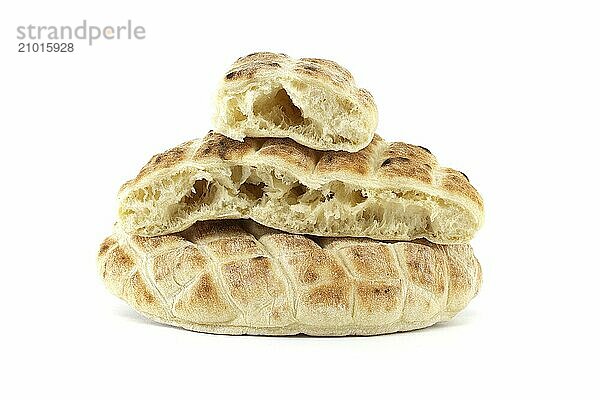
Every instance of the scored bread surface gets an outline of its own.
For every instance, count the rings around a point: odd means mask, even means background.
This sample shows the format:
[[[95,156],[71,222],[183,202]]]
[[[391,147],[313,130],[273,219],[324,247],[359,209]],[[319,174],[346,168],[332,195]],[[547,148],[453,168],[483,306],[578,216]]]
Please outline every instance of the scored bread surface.
[[[264,225],[294,233],[328,236],[367,237],[384,240],[409,240],[424,238],[436,243],[464,243],[470,240],[483,222],[483,200],[462,172],[439,166],[434,156],[425,148],[398,142],[388,143],[376,135],[368,147],[356,153],[315,151],[287,139],[269,139],[249,138],[239,142],[210,131],[204,139],[193,140],[153,157],[134,179],[124,184],[119,191],[119,219],[124,230],[130,234],[152,236],[178,232],[201,220],[249,218]]]
[[[216,97],[216,110],[214,121],[216,130],[238,141],[246,137],[288,137],[305,146],[320,150],[340,150],[355,152],[367,146],[375,133],[378,118],[376,106],[370,92],[357,87],[351,74],[344,68],[333,61],[313,58],[293,59],[284,54],[262,52],[248,55],[237,60],[225,75]]]
[[[181,233],[151,238],[127,235],[116,224],[114,233],[102,243],[98,256],[99,273],[110,291],[127,302],[140,313],[156,321],[200,332],[240,334],[287,335],[302,333],[313,335],[370,335],[417,329],[448,320],[464,308],[477,293],[481,283],[481,268],[469,244],[437,245],[423,240],[415,242],[380,242],[368,239],[310,237],[285,233],[261,226],[250,221],[201,221]]]

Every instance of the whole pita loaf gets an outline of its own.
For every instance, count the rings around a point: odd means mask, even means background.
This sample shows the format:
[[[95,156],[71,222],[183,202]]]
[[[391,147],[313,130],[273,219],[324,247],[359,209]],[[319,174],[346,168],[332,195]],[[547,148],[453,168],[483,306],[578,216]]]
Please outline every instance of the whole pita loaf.
[[[199,222],[181,233],[149,238],[127,235],[117,225],[114,234],[102,243],[98,256],[99,273],[110,291],[127,302],[140,313],[153,320],[195,331],[228,334],[290,335],[301,333],[312,335],[373,335],[422,328],[451,318],[465,307],[478,291],[481,281],[481,268],[469,245],[435,245],[426,241],[388,243],[367,239],[321,238],[290,234],[266,228],[254,223],[235,221]]]
[[[283,54],[261,52],[252,54],[237,60],[225,75],[216,97],[216,110],[214,121],[217,130],[227,136],[237,140],[247,137],[288,137],[305,146],[320,150],[340,150],[355,152],[367,146],[375,133],[378,117],[376,106],[370,92],[357,87],[351,74],[344,68],[332,61],[312,58],[293,59]]]

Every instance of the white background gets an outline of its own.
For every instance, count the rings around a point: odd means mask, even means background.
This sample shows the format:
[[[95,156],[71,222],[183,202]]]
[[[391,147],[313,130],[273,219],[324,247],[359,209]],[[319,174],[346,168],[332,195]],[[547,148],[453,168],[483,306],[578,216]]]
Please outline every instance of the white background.
[[[1,276],[2,323],[0,393],[2,398],[191,398],[247,397],[310,398],[463,398],[568,396],[598,398],[598,223],[598,135],[600,131],[600,14],[597,1],[510,1],[398,2],[393,6],[377,2],[278,1],[269,3],[223,1],[155,4],[106,0],[92,5],[77,1],[2,2],[0,13],[0,99],[2,247]],[[359,85],[372,91],[380,112],[379,133],[388,140],[400,140],[429,147],[443,164],[466,172],[486,201],[486,224],[472,243],[485,272],[481,294],[454,321],[421,331],[367,338],[235,337],[199,334],[150,323],[106,291],[96,273],[95,256],[100,241],[109,234],[116,214],[115,194],[121,183],[134,176],[152,154],[206,133],[211,128],[212,98],[219,80],[235,58],[259,50],[281,51],[295,57],[318,57],[336,60],[352,71]],[[145,41],[98,41],[91,47],[80,41],[72,54],[17,54],[17,25],[78,25],[85,18],[94,25],[119,25],[131,20],[147,29]]]

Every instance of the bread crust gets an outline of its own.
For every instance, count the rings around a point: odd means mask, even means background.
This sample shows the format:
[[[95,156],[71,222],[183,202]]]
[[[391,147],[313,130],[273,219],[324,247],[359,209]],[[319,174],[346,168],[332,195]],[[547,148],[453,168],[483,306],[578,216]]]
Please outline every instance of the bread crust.
[[[258,52],[238,59],[224,76],[217,93],[214,123],[217,130],[230,138],[241,140],[246,137],[288,137],[305,146],[319,150],[339,150],[355,152],[367,146],[374,135],[378,119],[377,108],[371,94],[366,90],[357,87],[350,72],[333,61],[314,58],[293,59],[282,53]]]
[[[388,143],[376,135],[367,148],[355,153],[313,150],[286,139],[266,139],[248,138],[241,143],[211,131],[204,139],[193,140],[153,157],[134,179],[124,184],[119,191],[119,221],[126,232],[146,237],[182,231],[198,220],[250,218],[262,224],[293,233],[327,236],[361,236],[384,240],[409,240],[424,238],[436,243],[464,243],[470,240],[483,222],[483,201],[464,173],[439,166],[434,156],[425,148],[399,142]]]
[[[423,240],[414,242],[381,242],[368,239],[336,238],[321,238],[290,234],[268,228],[249,221],[232,220],[199,222],[183,232],[159,237],[147,238],[128,235],[117,225],[113,234],[102,243],[98,255],[99,273],[108,289],[142,314],[158,322],[200,332],[232,334],[285,335],[302,334],[321,336],[370,335],[417,329],[450,319],[465,307],[478,292],[481,282],[481,268],[469,245],[437,245]]]

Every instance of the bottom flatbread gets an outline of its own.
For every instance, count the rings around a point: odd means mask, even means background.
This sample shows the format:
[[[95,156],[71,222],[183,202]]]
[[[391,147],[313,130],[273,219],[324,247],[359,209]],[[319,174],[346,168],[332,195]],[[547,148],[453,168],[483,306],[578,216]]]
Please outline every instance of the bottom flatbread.
[[[183,232],[157,237],[140,237],[126,234],[116,224],[114,233],[102,243],[98,256],[99,272],[108,289],[146,317],[159,322],[199,332],[228,334],[283,335],[305,334],[319,336],[372,335],[417,329],[450,319],[463,309],[478,292],[481,282],[481,267],[468,244],[438,245],[423,240],[410,242],[385,242],[368,239],[312,237],[281,232],[247,221],[227,220],[198,222]]]

